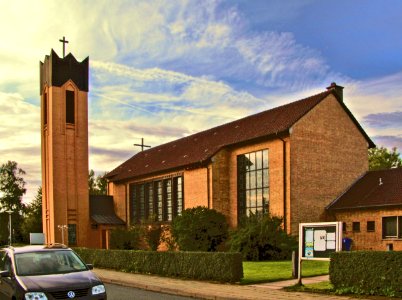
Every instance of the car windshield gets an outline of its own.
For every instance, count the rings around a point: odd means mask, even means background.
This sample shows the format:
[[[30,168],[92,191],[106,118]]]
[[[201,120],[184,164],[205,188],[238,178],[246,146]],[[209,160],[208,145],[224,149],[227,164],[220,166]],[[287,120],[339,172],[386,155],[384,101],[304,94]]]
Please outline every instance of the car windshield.
[[[19,276],[46,275],[51,274],[66,273],[83,271],[87,270],[87,267],[73,251],[69,250],[54,250],[50,251],[42,251],[21,253],[15,254],[16,272]]]

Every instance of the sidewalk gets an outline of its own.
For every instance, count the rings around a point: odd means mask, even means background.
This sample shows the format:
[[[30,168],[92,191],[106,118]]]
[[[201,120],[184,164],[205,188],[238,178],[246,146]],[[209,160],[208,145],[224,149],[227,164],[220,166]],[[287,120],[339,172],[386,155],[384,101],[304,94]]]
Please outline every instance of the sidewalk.
[[[102,269],[94,269],[94,272],[106,283],[110,283],[133,287],[146,290],[190,297],[205,299],[248,299],[256,300],[263,299],[288,300],[297,298],[299,300],[320,299],[335,300],[356,299],[350,297],[294,292],[287,292],[279,289],[284,286],[294,284],[294,280],[276,283],[270,283],[251,285],[222,284],[190,280],[177,279],[147,275],[127,273]],[[315,280],[306,278],[302,281],[307,284],[309,280]],[[315,279],[316,281],[323,279]]]

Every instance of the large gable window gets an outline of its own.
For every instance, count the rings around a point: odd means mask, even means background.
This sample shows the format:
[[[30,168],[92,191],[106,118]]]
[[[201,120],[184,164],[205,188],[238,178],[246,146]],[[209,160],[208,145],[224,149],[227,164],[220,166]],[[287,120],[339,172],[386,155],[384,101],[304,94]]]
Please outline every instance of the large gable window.
[[[237,158],[237,174],[238,183],[237,187],[238,193],[238,214],[239,218],[245,215],[260,213],[267,214],[269,207],[269,174],[268,151],[267,149],[263,150],[240,155]]]
[[[388,217],[383,217],[382,220],[382,236],[384,239],[391,238],[402,238],[402,216],[392,216]]]
[[[175,216],[180,215],[183,209],[183,203],[184,199],[183,192],[183,176],[179,176],[162,180],[154,181],[138,184],[134,184],[130,185],[131,217],[133,223],[137,223],[148,220],[153,221],[172,221]]]

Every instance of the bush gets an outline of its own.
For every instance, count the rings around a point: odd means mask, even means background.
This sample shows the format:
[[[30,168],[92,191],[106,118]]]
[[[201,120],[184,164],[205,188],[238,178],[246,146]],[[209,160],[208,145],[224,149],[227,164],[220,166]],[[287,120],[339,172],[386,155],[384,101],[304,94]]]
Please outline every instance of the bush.
[[[75,250],[86,263],[92,263],[95,267],[112,269],[122,271],[133,273],[154,274],[163,276],[178,277],[193,279],[218,281],[221,282],[239,282],[243,275],[242,258],[240,253],[234,253],[182,252],[167,252],[145,251],[121,250],[108,250],[96,249],[76,248]]]
[[[228,235],[228,226],[224,215],[215,210],[200,206],[193,208],[187,209],[183,211],[181,216],[177,216],[172,223],[172,235],[180,250],[185,251],[206,251],[211,252],[215,251],[219,245],[227,239]]]
[[[290,259],[292,251],[297,249],[297,242],[295,238],[286,234],[281,227],[282,219],[277,217],[273,217],[268,214],[252,214],[249,216],[244,218],[240,223],[239,227],[231,232],[230,247],[230,251],[241,252],[245,260],[255,261],[268,260],[279,260]]]
[[[162,230],[162,226],[159,224],[156,224],[152,225],[146,225],[145,227],[144,234],[145,240],[152,251],[157,251],[159,245],[161,241]]]
[[[136,227],[131,227],[129,230],[125,229],[116,228],[111,231],[110,244],[110,248],[113,249],[122,249],[129,250],[138,249],[140,248],[141,236],[141,229]]]
[[[402,252],[359,251],[353,251],[351,252],[337,252],[332,254],[329,269],[331,283],[334,285],[337,293],[349,293],[392,296],[402,296],[402,278],[401,274],[402,266]]]

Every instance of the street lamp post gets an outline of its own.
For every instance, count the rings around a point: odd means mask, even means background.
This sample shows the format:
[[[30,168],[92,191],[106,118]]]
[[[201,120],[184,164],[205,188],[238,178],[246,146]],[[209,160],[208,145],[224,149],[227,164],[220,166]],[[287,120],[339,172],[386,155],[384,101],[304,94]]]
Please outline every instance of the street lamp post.
[[[67,229],[68,229],[68,225],[58,225],[59,230],[61,230],[62,236],[62,244],[64,244],[64,230]]]
[[[11,247],[12,243],[12,223],[11,214],[14,212],[10,209],[5,212],[9,214],[9,244]]]

